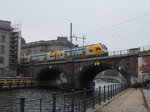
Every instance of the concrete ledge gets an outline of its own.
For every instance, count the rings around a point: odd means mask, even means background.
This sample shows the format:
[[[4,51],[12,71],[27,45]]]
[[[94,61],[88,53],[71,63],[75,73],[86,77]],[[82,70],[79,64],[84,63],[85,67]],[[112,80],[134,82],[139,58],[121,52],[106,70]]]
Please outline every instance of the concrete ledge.
[[[94,109],[90,108],[85,111],[88,112],[94,112],[101,108],[105,106],[111,102],[115,99],[123,94],[129,90],[130,88],[126,90],[116,96],[109,100],[106,100],[106,102],[102,102],[101,105],[97,104],[96,104]]]
[[[150,90],[148,89],[142,89],[143,95],[145,99],[146,104],[147,104],[148,109],[150,112]]]

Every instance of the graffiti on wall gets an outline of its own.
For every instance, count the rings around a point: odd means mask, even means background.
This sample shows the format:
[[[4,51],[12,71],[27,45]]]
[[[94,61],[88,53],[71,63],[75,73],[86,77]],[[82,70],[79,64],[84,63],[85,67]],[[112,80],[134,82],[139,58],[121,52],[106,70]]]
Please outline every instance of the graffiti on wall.
[[[139,75],[141,76],[141,81],[144,82],[145,80],[146,79],[150,77],[150,56],[146,56],[144,57],[140,57],[139,60],[140,64],[139,62]],[[140,74],[141,74],[142,75],[140,75]]]
[[[150,74],[150,56],[145,56],[144,58],[143,56],[144,62],[139,68],[141,72],[142,73],[146,73]]]

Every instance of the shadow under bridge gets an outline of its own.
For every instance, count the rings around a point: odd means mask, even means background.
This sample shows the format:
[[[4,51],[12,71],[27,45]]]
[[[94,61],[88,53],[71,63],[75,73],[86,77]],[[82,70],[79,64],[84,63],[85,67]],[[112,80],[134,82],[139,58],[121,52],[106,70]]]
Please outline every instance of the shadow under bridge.
[[[59,87],[63,84],[67,83],[67,79],[64,72],[61,70],[57,68],[50,68],[46,67],[48,68],[43,68],[39,73],[36,78],[38,85],[39,86],[44,86],[55,87]]]
[[[92,85],[93,87],[92,83],[95,77],[101,72],[106,70],[113,69],[111,65],[107,64],[102,64],[100,65],[89,65],[83,68],[81,72],[80,71],[79,80],[79,85],[77,85],[81,88],[91,88]]]

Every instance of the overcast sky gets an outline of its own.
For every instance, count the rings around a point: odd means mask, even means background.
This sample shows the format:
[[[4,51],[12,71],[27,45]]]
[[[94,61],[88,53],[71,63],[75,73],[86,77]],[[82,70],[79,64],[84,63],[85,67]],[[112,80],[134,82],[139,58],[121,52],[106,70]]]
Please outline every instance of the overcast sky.
[[[14,24],[21,23],[22,35],[25,39],[27,43],[28,42],[43,40],[53,40],[57,39],[57,36],[68,36],[69,38],[70,32],[70,23],[73,23],[73,32],[76,36],[81,37],[86,36],[85,44],[103,43],[107,46],[110,51],[121,50],[125,49],[138,47],[143,46],[150,45],[150,0],[0,0],[0,20],[6,20],[10,21]],[[74,44],[82,45],[82,40],[78,38],[78,41],[74,39]]]

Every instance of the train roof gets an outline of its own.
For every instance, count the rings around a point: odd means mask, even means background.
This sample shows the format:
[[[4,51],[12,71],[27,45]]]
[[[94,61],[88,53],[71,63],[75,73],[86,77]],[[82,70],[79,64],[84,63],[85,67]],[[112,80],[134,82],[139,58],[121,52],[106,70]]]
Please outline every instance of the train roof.
[[[47,55],[47,53],[43,53],[39,54],[29,55],[30,57],[43,56]]]
[[[71,49],[65,50],[62,51],[64,52],[68,52],[72,51],[85,50],[87,48],[85,47],[80,47]]]

